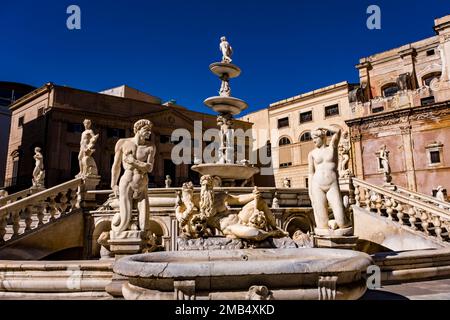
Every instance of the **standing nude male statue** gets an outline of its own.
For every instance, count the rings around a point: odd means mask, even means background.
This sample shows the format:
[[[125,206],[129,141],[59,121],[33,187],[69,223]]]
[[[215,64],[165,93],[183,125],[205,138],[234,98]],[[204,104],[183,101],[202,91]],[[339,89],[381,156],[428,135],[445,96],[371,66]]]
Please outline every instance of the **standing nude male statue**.
[[[139,230],[146,231],[149,213],[148,192],[148,175],[153,169],[155,153],[155,146],[147,140],[151,134],[151,130],[153,125],[151,121],[143,119],[138,121],[134,125],[134,132],[135,136],[131,138],[120,139],[116,144],[114,162],[112,167],[111,186],[115,195],[119,197],[119,211],[113,218],[111,226],[112,228],[111,238],[124,238],[128,237],[127,232],[130,228],[133,205],[137,201],[139,216]],[[117,186],[122,164],[124,172],[120,179],[119,183]]]
[[[312,132],[312,137],[316,148],[310,152],[308,157],[309,177],[309,194],[312,204],[316,225],[315,233],[318,235],[327,235],[332,234],[347,235],[352,232],[351,223],[348,219],[345,213],[338,181],[338,174],[337,170],[338,162],[338,145],[341,133],[341,129],[327,128],[320,128]],[[333,135],[331,139],[330,145],[326,145],[326,134],[329,130]],[[331,207],[335,220],[329,220],[328,211],[328,206]],[[340,232],[332,231],[339,228]]]

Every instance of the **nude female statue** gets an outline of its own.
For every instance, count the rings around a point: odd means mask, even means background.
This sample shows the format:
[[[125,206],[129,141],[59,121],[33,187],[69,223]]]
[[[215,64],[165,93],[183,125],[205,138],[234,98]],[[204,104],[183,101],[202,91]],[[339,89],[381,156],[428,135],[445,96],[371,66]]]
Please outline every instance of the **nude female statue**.
[[[97,175],[97,167],[94,160],[92,156],[95,150],[94,147],[99,135],[95,135],[91,127],[91,122],[89,119],[85,119],[83,122],[85,129],[81,135],[79,156],[78,156],[80,172],[76,177],[83,177],[93,175]]]
[[[318,235],[327,235],[335,233],[328,228],[335,229],[337,228],[342,229],[341,235],[352,232],[351,223],[348,219],[345,213],[338,181],[338,174],[337,170],[338,160],[338,145],[341,133],[341,129],[327,128],[320,128],[313,131],[311,135],[316,148],[310,152],[308,157],[309,175],[309,194],[312,204],[316,225],[315,233]],[[331,139],[330,145],[326,145],[326,134],[329,130],[333,135]],[[329,221],[328,210],[328,204],[331,208],[334,216],[335,221]]]
[[[44,169],[43,156],[41,152],[41,148],[36,146],[35,150],[35,154],[33,157],[35,160],[35,167],[32,174],[33,178],[32,179],[33,186],[38,187],[43,187],[44,183],[45,172]]]

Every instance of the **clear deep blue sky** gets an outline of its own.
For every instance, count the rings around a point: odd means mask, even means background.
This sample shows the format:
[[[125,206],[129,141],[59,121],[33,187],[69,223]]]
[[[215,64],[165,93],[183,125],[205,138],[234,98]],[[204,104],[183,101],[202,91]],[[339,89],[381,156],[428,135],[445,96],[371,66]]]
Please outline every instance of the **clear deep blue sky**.
[[[2,44],[0,51],[0,80],[22,82],[37,86],[49,82],[92,91],[98,91],[118,85],[125,84],[160,97],[164,100],[176,99],[179,104],[201,112],[210,112],[201,102],[209,96],[215,95],[220,86],[219,80],[209,72],[208,65],[222,57],[218,48],[220,36],[226,35],[234,49],[233,61],[243,69],[241,77],[232,81],[233,95],[247,101],[251,111],[263,108],[272,102],[342,81],[358,82],[358,74],[354,66],[360,58],[434,35],[433,19],[450,13],[450,1],[446,0],[350,0],[346,1],[326,0],[303,1],[297,0],[190,0],[146,0],[105,0],[41,1],[2,0],[0,4],[0,29]],[[81,30],[69,31],[66,27],[66,9],[71,3],[81,7]],[[366,29],[366,8],[373,3],[381,7],[381,30]]]

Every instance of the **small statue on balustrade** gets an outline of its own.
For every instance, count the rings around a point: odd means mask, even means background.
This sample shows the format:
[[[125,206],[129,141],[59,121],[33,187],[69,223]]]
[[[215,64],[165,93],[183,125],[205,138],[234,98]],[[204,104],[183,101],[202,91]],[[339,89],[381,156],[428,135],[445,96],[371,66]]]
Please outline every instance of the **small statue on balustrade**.
[[[45,173],[44,166],[44,161],[43,156],[41,152],[41,148],[40,147],[36,147],[34,151],[35,151],[35,155],[33,157],[35,160],[35,167],[33,171],[33,173],[32,184],[34,188],[44,188]]]

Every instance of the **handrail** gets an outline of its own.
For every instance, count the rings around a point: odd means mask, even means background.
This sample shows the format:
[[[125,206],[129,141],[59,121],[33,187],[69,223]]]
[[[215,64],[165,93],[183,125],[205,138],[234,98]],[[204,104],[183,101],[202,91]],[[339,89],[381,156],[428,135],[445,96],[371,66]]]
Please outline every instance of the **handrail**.
[[[434,197],[424,194],[412,191],[402,187],[398,186],[396,186],[396,191],[407,194],[412,196],[434,204],[437,206],[450,210],[450,203],[442,201]]]
[[[70,213],[74,210],[80,208],[80,188],[83,183],[83,178],[77,178],[51,188],[43,190],[20,200],[5,205],[0,208],[0,245],[44,224],[57,219],[62,216]],[[11,223],[12,235],[10,239],[4,239],[7,232],[8,223]],[[37,226],[33,221],[33,217],[37,217]]]
[[[364,207],[371,212],[375,212],[381,216],[387,215],[387,219],[394,220],[396,217],[398,223],[408,227],[415,231],[423,232],[428,236],[434,236],[443,241],[449,242],[450,224],[450,214],[448,211],[422,200],[408,196],[386,188],[375,185],[359,179],[353,178],[353,185],[355,189],[355,206]],[[443,232],[444,228],[447,232]]]
[[[31,187],[17,192],[13,194],[10,194],[7,196],[0,198],[0,206],[2,206],[8,203],[15,201],[20,198],[24,198],[36,192],[38,190],[36,189]]]

